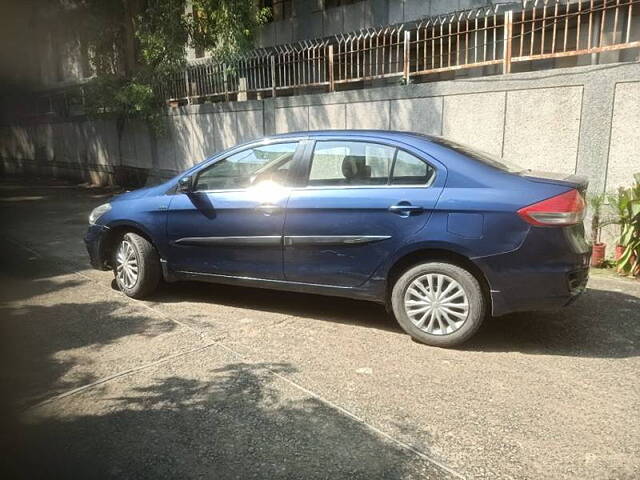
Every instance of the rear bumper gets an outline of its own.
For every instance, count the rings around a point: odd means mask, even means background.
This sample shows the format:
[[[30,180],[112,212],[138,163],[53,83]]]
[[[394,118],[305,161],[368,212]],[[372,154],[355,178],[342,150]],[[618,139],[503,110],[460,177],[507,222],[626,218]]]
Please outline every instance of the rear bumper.
[[[567,242],[566,233],[559,229],[554,232],[547,229],[532,229],[524,243],[518,250],[500,255],[474,259],[477,265],[483,270],[490,286],[492,305],[492,315],[497,316],[515,312],[557,309],[572,303],[585,291],[589,275],[589,264],[591,249],[589,245]]]
[[[99,225],[90,225],[84,239],[85,244],[92,267],[99,270],[108,270],[107,260],[103,255],[103,242],[109,229],[107,227]]]
[[[589,273],[588,268],[567,272],[555,272],[537,273],[533,275],[528,275],[520,281],[514,281],[513,285],[499,290],[491,289],[492,309],[492,315],[498,316],[516,312],[529,311],[554,310],[567,306],[574,302],[586,289]]]

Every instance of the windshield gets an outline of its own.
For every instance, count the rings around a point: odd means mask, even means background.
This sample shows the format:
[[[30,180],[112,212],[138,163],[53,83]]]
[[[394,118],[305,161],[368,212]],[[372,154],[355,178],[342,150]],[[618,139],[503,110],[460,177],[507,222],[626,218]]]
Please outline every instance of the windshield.
[[[430,137],[431,141],[437,144],[450,149],[481,162],[489,166],[511,173],[520,173],[530,170],[516,164],[499,159],[488,153],[481,150],[477,150],[467,146],[439,137]]]

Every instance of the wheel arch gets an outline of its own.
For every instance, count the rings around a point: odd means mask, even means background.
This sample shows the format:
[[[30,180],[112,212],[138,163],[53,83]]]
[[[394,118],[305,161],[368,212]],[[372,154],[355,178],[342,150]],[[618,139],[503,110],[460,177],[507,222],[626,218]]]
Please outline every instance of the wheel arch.
[[[392,290],[397,280],[405,271],[414,266],[429,261],[442,261],[456,265],[469,271],[476,279],[479,283],[487,305],[492,306],[492,300],[490,284],[484,272],[467,256],[461,253],[445,247],[424,247],[406,253],[394,260],[389,269],[386,276],[386,281],[385,304],[389,309]]]
[[[117,222],[108,226],[109,229],[101,246],[101,256],[111,267],[111,262],[114,248],[121,237],[127,233],[135,233],[146,239],[158,252],[158,249],[150,233],[142,226],[133,222]]]

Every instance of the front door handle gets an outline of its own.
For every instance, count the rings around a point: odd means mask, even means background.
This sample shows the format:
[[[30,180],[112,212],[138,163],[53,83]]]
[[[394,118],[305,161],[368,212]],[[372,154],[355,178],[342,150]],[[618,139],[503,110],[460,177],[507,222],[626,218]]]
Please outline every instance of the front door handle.
[[[266,215],[270,215],[279,211],[283,208],[279,206],[272,204],[262,204],[258,206],[257,205],[256,209]]]
[[[390,206],[389,209],[391,212],[403,215],[408,215],[412,213],[420,213],[424,211],[424,207],[420,206],[412,205],[408,203],[404,204],[403,202],[399,204]]]

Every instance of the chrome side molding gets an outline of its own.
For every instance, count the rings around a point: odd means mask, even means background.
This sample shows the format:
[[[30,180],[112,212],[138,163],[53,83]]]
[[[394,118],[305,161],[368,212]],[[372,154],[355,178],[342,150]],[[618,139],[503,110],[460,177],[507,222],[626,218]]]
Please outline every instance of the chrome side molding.
[[[173,242],[174,245],[189,246],[281,246],[282,236],[229,236],[227,237],[191,237],[181,238]]]
[[[183,246],[277,246],[283,244],[286,246],[303,246],[326,245],[361,245],[386,240],[392,237],[387,235],[338,235],[336,236],[239,236],[217,237],[189,237],[181,238],[172,242],[174,245]]]
[[[391,236],[381,235],[340,235],[336,236],[284,236],[284,246],[302,246],[325,245],[358,245],[382,241],[391,238]]]

